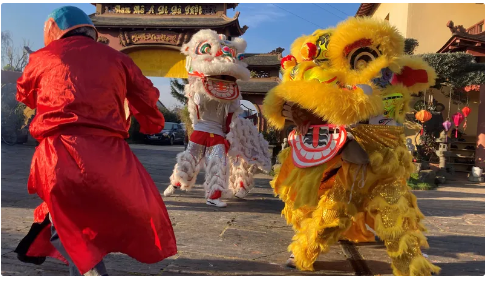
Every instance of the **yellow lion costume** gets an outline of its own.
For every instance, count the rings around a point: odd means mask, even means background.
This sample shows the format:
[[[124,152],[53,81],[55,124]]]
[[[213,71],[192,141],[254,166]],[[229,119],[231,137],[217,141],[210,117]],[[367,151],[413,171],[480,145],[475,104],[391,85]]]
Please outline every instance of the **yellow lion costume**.
[[[289,247],[295,267],[301,270],[313,270],[313,264],[321,252],[327,252],[330,246],[343,237],[354,242],[373,241],[374,237],[372,230],[382,239],[392,260],[393,274],[398,275],[429,275],[439,272],[440,268],[433,265],[421,254],[421,247],[428,247],[426,238],[422,232],[426,230],[420,221],[424,218],[417,205],[417,201],[406,182],[414,168],[411,155],[405,145],[403,122],[411,94],[421,91],[434,84],[436,77],[435,71],[419,58],[404,55],[404,38],[388,22],[374,20],[370,18],[350,18],[333,29],[318,30],[311,35],[298,38],[292,45],[291,54],[282,60],[283,82],[269,92],[264,101],[263,112],[271,126],[282,130],[287,119],[294,122],[297,128],[289,134],[289,146],[279,154],[280,165],[271,184],[275,192],[285,204],[282,213],[296,233]]]

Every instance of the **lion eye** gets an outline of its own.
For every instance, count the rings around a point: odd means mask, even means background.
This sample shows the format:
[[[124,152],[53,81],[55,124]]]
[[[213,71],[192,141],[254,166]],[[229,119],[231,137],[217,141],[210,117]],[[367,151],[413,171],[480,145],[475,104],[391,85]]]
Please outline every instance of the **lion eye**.
[[[195,53],[200,55],[209,54],[211,53],[211,45],[209,43],[205,42],[199,44],[196,49]]]
[[[375,49],[373,49],[369,47],[363,47],[355,50],[353,52],[349,54],[348,59],[349,60],[351,69],[357,70],[361,70],[365,68],[372,61],[379,57],[379,52]]]
[[[346,47],[345,50],[346,56],[352,70],[361,70],[367,67],[370,62],[373,61],[381,55],[381,53],[378,48],[371,45],[371,40],[366,39],[362,39]]]

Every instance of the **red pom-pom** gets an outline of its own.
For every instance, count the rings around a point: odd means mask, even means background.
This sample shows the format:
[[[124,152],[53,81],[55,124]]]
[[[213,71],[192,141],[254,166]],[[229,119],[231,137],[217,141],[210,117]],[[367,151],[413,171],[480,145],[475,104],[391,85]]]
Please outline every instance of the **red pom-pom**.
[[[315,44],[308,42],[304,44],[301,49],[301,54],[304,60],[309,61],[313,60],[317,55],[317,47]]]
[[[286,69],[290,67],[295,67],[293,66],[297,65],[297,61],[295,57],[291,55],[289,55],[281,59],[281,65],[282,69]]]

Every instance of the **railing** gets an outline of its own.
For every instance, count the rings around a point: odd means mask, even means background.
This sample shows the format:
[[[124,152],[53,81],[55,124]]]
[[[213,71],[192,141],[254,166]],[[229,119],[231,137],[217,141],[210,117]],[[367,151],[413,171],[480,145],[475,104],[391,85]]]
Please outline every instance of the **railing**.
[[[482,21],[468,28],[467,31],[468,34],[474,34],[472,35],[478,34],[484,31],[485,20],[482,20]]]

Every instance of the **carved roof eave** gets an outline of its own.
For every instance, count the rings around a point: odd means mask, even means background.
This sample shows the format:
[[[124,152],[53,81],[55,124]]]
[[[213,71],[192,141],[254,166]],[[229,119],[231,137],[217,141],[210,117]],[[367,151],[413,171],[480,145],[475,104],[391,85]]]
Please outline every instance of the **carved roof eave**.
[[[367,16],[371,16],[375,11],[376,9],[380,4],[378,3],[361,3],[355,15],[355,17]]]
[[[234,22],[240,34],[240,36],[244,34],[248,28],[249,27],[245,25],[242,27],[240,26],[238,18],[241,12],[237,11],[234,16],[233,18],[230,18],[225,15],[222,15],[222,16],[225,20],[230,22]]]
[[[455,43],[458,41],[456,40],[462,40],[470,42],[472,42],[474,45],[475,48],[477,43],[478,44],[485,45],[485,40],[481,40],[477,38],[473,35],[467,34],[453,33],[449,40],[444,44],[442,48],[441,48],[435,53],[444,53],[448,51],[450,46]]]
[[[237,11],[234,17],[230,18],[224,15],[213,17],[212,16],[206,17],[187,17],[179,16],[155,18],[151,19],[151,22],[147,22],[147,24],[136,23],[138,24],[130,23],[136,19],[140,20],[142,17],[136,17],[132,18],[128,17],[95,15],[95,13],[89,15],[97,28],[112,28],[116,27],[125,28],[149,28],[158,27],[160,28],[165,27],[172,28],[191,29],[200,28],[198,29],[207,28],[216,28],[235,27],[237,32],[240,36],[243,35],[248,28],[246,25],[242,27],[240,26],[238,18],[240,13]],[[186,25],[169,25],[173,22],[171,18],[185,19]],[[206,24],[206,19],[211,20],[217,20],[220,22]],[[195,22],[194,26],[191,22]]]

